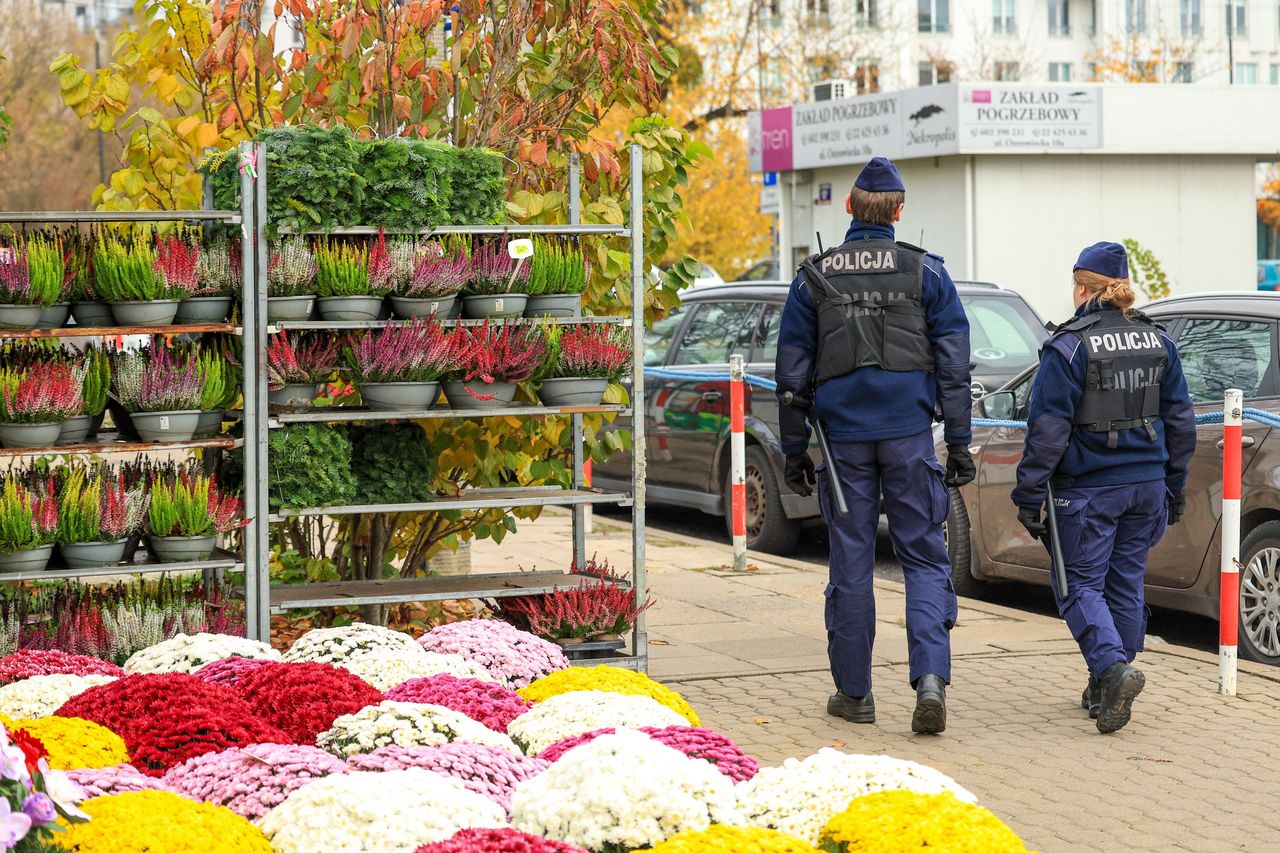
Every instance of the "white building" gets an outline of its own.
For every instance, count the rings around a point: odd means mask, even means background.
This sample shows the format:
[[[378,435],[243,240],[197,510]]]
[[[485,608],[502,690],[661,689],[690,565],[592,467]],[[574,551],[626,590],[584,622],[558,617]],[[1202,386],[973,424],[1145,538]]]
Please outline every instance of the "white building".
[[[133,0],[43,0],[45,7],[58,9],[72,19],[86,32],[100,26],[106,26],[133,13]]]

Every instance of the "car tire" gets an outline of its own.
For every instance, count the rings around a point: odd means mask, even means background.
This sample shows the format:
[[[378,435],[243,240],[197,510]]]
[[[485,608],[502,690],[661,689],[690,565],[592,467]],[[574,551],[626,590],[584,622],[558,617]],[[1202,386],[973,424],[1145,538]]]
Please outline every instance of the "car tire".
[[[950,507],[946,523],[946,539],[948,556],[951,562],[953,587],[957,595],[972,598],[981,598],[987,587],[985,582],[975,577],[976,556],[971,537],[971,529],[967,508],[958,489],[949,487]]]
[[[745,456],[747,507],[747,548],[784,557],[793,552],[799,536],[800,522],[787,519],[782,505],[780,490],[767,454],[759,445],[748,445]],[[726,475],[723,488],[726,528],[732,539],[732,522],[730,477]]]
[[[1280,665],[1280,521],[1269,521],[1253,529],[1241,543],[1240,612],[1238,643],[1239,656],[1248,660],[1271,665]]]

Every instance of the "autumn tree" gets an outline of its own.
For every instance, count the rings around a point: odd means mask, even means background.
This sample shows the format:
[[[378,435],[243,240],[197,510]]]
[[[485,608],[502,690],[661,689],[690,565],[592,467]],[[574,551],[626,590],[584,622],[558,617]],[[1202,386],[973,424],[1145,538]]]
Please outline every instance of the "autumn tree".
[[[1280,169],[1274,164],[1268,167],[1263,183],[1262,192],[1257,202],[1257,215],[1259,220],[1269,231],[1265,255],[1275,258],[1280,252]]]
[[[1086,55],[1086,59],[1094,67],[1093,82],[1159,83],[1192,82],[1182,78],[1184,68],[1192,67],[1199,47],[1199,39],[1168,36],[1161,31],[1151,38],[1136,35],[1112,38],[1092,52]]]

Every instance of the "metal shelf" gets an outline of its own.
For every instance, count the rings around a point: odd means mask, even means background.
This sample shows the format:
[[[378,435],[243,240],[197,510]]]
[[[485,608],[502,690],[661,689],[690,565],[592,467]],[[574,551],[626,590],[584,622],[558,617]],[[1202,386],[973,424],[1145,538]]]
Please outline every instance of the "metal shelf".
[[[538,571],[534,572],[496,573],[481,572],[468,575],[363,581],[272,585],[270,589],[271,610],[276,613],[292,609],[463,599],[496,598],[543,594],[577,586],[591,577],[559,571]]]
[[[280,235],[346,236],[375,236],[379,234],[428,236],[437,235],[466,235],[487,236],[514,235],[609,236],[630,237],[630,229],[626,227],[602,224],[573,225],[569,224],[534,224],[524,225],[513,224],[509,225],[469,225],[429,227],[418,230],[395,230],[381,229],[376,226],[352,226],[338,227],[328,230],[306,230],[298,231],[288,227],[279,228]]]
[[[281,321],[267,325],[267,333],[274,334],[282,331],[333,330],[355,330],[380,329],[390,325],[401,325],[411,321],[392,319],[368,321]],[[589,317],[566,318],[512,318],[503,320],[491,319],[490,324],[530,324],[550,321],[556,325],[612,324],[621,327],[631,328],[632,322],[629,317],[591,316]],[[481,326],[486,320],[468,319],[438,321],[443,326],[448,328]]]
[[[326,407],[303,411],[277,414],[270,417],[268,424],[270,428],[279,428],[288,423],[378,421],[430,419],[465,419],[499,417],[537,417],[541,416],[612,413],[626,415],[632,414],[631,407],[611,404],[549,407],[528,405],[486,409],[460,409],[440,408],[404,411],[376,411],[353,407]]]
[[[556,486],[527,486],[492,489],[465,490],[461,496],[445,498],[423,503],[358,505],[288,509],[269,515],[269,521],[278,522],[297,517],[410,512],[435,512],[531,506],[572,506],[597,503],[630,506],[633,498],[629,493],[603,491],[591,489],[566,489]]]
[[[220,557],[204,561],[179,563],[144,562],[140,563],[123,563],[96,569],[73,570],[69,569],[50,569],[38,572],[0,573],[0,581],[36,581],[139,574],[198,571],[218,569],[240,570],[244,568],[244,563],[234,556],[229,554],[224,558]],[[215,558],[220,553],[227,553],[215,551]]]
[[[178,442],[142,442],[116,439],[117,441],[58,446],[46,448],[0,448],[0,459],[19,457],[61,455],[88,455],[104,453],[117,453],[150,452],[204,448],[235,449],[243,446],[243,439],[223,436],[206,439],[194,439]],[[115,435],[109,433],[99,438]]]
[[[241,225],[242,217],[240,211],[222,210],[169,210],[115,211],[0,211],[0,222],[51,223],[151,222],[215,221]]]
[[[77,337],[109,337],[133,335],[163,335],[211,333],[241,334],[241,328],[226,322],[219,324],[197,324],[154,326],[70,327],[24,330],[0,329],[0,339]]]

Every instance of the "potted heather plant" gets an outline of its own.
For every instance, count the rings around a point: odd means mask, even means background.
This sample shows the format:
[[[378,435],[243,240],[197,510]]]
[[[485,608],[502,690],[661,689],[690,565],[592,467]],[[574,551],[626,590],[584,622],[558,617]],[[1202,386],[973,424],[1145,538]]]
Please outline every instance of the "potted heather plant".
[[[112,477],[104,465],[89,474],[83,467],[73,468],[63,480],[58,497],[57,539],[61,556],[69,569],[90,569],[117,564],[123,559],[129,537],[141,527],[148,500],[147,493],[141,485],[130,488],[126,487],[123,476]]]
[[[36,328],[45,308],[53,304],[61,291],[61,254],[42,238],[33,236],[14,248],[0,249],[0,328],[20,329],[24,330]],[[55,270],[51,265],[56,258],[57,263],[55,279]]]
[[[219,323],[225,321],[232,305],[229,295],[219,295],[217,284],[207,284],[202,277],[207,267],[201,262],[204,254],[198,241],[189,235],[180,232],[165,237],[157,244],[157,266],[170,286],[181,289],[185,294],[177,309],[174,320],[175,324]]]
[[[267,316],[268,322],[295,321],[305,321],[311,316],[316,298],[314,284],[317,273],[317,264],[311,251],[302,237],[293,237],[277,244],[269,262],[267,279],[268,283],[268,297]]]
[[[28,268],[33,292],[39,293],[43,307],[37,328],[60,328],[65,324],[69,313],[70,283],[66,276],[67,257],[61,239],[56,236],[38,235],[28,238],[26,248]]]
[[[513,259],[508,253],[505,244],[490,241],[472,251],[470,275],[463,292],[464,316],[475,319],[490,318],[518,318],[522,316],[528,299],[526,289],[529,276],[529,266]]]
[[[583,254],[577,246],[544,239],[537,241],[531,261],[527,288],[529,296],[524,312],[525,317],[573,318],[581,316],[581,295],[586,286],[587,268]]]
[[[217,535],[230,532],[243,526],[241,503],[237,497],[220,491],[214,478],[189,468],[161,472],[152,479],[149,488],[150,498],[146,521],[146,532],[151,551],[162,562],[194,562],[207,560],[213,552]]]
[[[230,315],[233,302],[241,289],[242,269],[239,241],[219,236],[198,250],[196,270],[197,285],[192,295],[180,303],[175,322],[180,324],[223,323]]]
[[[42,571],[47,567],[51,557],[58,522],[57,505],[52,482],[41,479],[28,487],[11,475],[4,479],[3,490],[0,494],[0,572]]]
[[[381,330],[352,338],[346,352],[346,358],[364,403],[374,411],[402,411],[425,410],[438,398],[440,377],[453,366],[450,337],[434,318],[420,318],[401,325],[389,325]]]
[[[621,381],[630,365],[631,350],[627,328],[608,324],[548,328],[548,354],[538,395],[544,406],[598,405],[602,402],[609,383]]]
[[[191,439],[199,423],[202,392],[202,381],[195,352],[176,352],[162,345],[154,345],[144,352],[125,352],[117,354],[113,362],[112,396],[126,411],[140,439],[149,442],[179,442]]]
[[[93,419],[87,412],[86,384],[90,381],[89,372],[90,365],[88,357],[83,355],[68,361],[72,369],[72,374],[80,389],[81,405],[79,413],[72,416],[62,423],[57,444],[62,445],[78,444],[84,442],[93,426]]]
[[[341,321],[364,321],[377,319],[381,312],[383,297],[387,291],[384,284],[376,288],[370,276],[370,251],[368,247],[349,243],[332,243],[325,241],[315,246],[317,304],[324,320]],[[385,260],[385,256],[374,258],[381,263]]]
[[[458,293],[471,277],[470,261],[464,242],[455,239],[440,246],[432,246],[414,257],[410,275],[397,283],[397,288],[390,298],[396,316],[407,319],[432,315],[445,320],[452,316]]]
[[[92,238],[73,231],[66,239],[66,274],[70,280],[70,314],[76,325],[88,328],[109,327],[114,323],[110,308],[102,299],[97,290],[92,269],[93,243]]]
[[[80,412],[83,406],[80,384],[70,365],[60,361],[38,361],[24,366],[13,365],[0,368],[0,443],[10,448],[52,447],[58,440],[64,422]]]
[[[608,655],[623,645],[621,635],[628,633],[634,626],[639,614],[653,605],[652,598],[637,606],[634,590],[628,584],[617,582],[624,579],[610,573],[605,576],[585,578],[576,588],[559,589],[551,593],[502,599],[499,603],[501,615],[519,627],[564,647],[567,655],[578,658],[594,656],[598,651]],[[588,642],[593,648],[579,655],[573,647]]]
[[[209,349],[196,353],[196,367],[201,379],[201,392],[199,404],[200,415],[192,438],[208,438],[218,434],[221,430],[225,400],[232,394],[232,390],[238,382],[238,371],[216,351]]]
[[[179,282],[170,285],[159,262],[159,253],[149,233],[140,231],[126,238],[100,233],[93,260],[94,272],[98,291],[110,306],[115,323],[128,326],[165,326],[173,322],[180,301],[190,294]]]
[[[450,404],[459,409],[502,407],[510,404],[514,398],[516,383],[528,380],[544,360],[547,348],[545,337],[537,327],[503,324],[495,326],[486,320],[482,325],[459,327],[449,336],[451,368],[443,387]]]
[[[111,357],[105,350],[95,345],[89,345],[84,351],[82,358],[83,375],[82,380],[83,415],[89,419],[88,428],[81,441],[92,441],[96,439],[104,417],[108,402],[111,382]],[[60,443],[70,443],[63,440],[74,436],[68,434],[68,426],[77,419],[73,419],[64,429],[59,439]]]
[[[339,347],[337,340],[328,334],[305,335],[295,344],[284,330],[270,338],[267,350],[268,402],[273,406],[297,408],[310,406],[317,393],[319,385],[327,381],[338,367]]]

